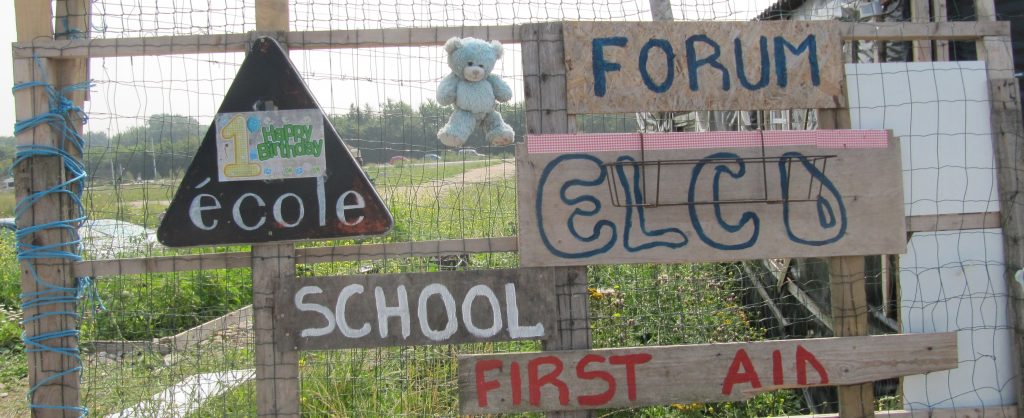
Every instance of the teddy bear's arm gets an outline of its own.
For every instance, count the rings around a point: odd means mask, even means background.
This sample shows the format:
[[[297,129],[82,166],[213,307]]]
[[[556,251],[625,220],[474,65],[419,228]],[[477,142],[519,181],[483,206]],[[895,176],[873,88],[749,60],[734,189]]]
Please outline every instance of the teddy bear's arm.
[[[512,92],[508,84],[502,80],[499,76],[493,74],[487,75],[487,80],[492,86],[495,97],[496,100],[500,102],[508,102],[512,97]]]
[[[454,73],[451,73],[442,80],[437,89],[436,96],[438,103],[443,106],[453,104],[456,100],[457,86],[460,80]]]

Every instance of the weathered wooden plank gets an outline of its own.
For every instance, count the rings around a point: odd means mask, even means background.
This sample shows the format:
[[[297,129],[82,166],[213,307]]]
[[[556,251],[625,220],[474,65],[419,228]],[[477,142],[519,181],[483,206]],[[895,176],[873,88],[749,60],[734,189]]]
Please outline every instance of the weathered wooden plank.
[[[886,378],[954,368],[957,364],[956,333],[943,333],[793,340],[747,343],[735,343],[510,354],[459,356],[460,411],[464,414],[628,407],[673,403],[735,401],[751,398],[758,393],[785,388],[857,384]]]
[[[1024,194],[1024,171],[1020,168],[1024,157],[1024,123],[1022,113],[1019,81],[1014,77],[1015,69],[1011,36],[994,36],[980,39],[976,43],[979,59],[985,59],[989,82],[993,148],[996,159],[996,172],[998,187],[1004,251],[1004,278],[1009,294],[1008,301],[1011,318],[1014,355],[1012,361],[1014,373],[1017,377],[1016,398],[1018,406],[1024,405],[1024,334],[1024,286],[1014,275],[1024,267]],[[974,4],[978,22],[993,22],[998,16],[994,0],[975,0]],[[1024,411],[1018,411],[1018,415],[1024,415]]]
[[[168,345],[173,351],[181,351],[207,340],[219,333],[225,332],[233,327],[239,329],[251,329],[253,318],[253,305],[248,305],[211,320],[170,337],[164,337],[157,340],[160,344]]]
[[[813,298],[801,289],[797,284],[792,281],[786,281],[785,284],[786,289],[821,323],[830,330],[834,330],[835,326],[831,316],[815,302]]]
[[[1008,78],[993,78],[990,71],[989,89],[992,102],[992,119],[993,136],[999,191],[1004,263],[1004,278],[1009,294],[1009,311],[1012,316],[1014,351],[1017,355],[1014,362],[1017,376],[1024,376],[1024,304],[1024,285],[1013,275],[1024,267],[1024,193],[1020,192],[1024,184],[1024,171],[1020,168],[1024,159],[1024,121],[1022,121],[1019,80]],[[1024,384],[1019,384],[1017,388],[1018,405],[1024,405]]]
[[[275,338],[275,328],[282,326],[275,321],[275,296],[281,287],[296,280],[294,248],[293,244],[257,244],[252,246],[253,298],[253,309],[255,350],[254,359],[256,371],[256,393],[258,416],[298,417],[300,412],[298,376],[298,351],[290,350]]]
[[[637,151],[616,151],[518,154],[517,162],[520,226],[520,253],[523,266],[583,265],[649,262],[666,263],[719,261],[787,257],[810,257],[854,254],[903,253],[906,242],[898,145],[891,139],[887,148],[819,148],[813,145],[770,145],[763,149],[768,160],[762,165],[760,146],[728,148],[724,155],[713,140],[701,148],[675,149],[655,144],[671,144],[676,134],[647,134],[645,156]],[[740,141],[743,135],[756,142],[756,133],[715,133],[723,143]],[[814,167],[809,157],[836,155]],[[586,142],[606,143],[588,135]],[[799,154],[808,160],[789,160]],[[738,158],[754,159],[740,165]],[[646,160],[645,166],[631,164]],[[725,159],[704,160],[712,156]]]
[[[251,41],[251,34],[214,34],[204,35],[163,36],[138,38],[56,40],[43,38],[13,43],[15,58],[31,58],[33,54],[45,58],[117,57],[189,54],[244,52]],[[471,26],[444,28],[401,28],[287,32],[282,39],[294,50],[335,49],[365,47],[417,46],[439,46],[452,36],[497,40],[506,43],[517,43],[524,39],[519,31],[529,26],[498,25],[494,26]],[[876,23],[837,23],[842,40],[877,40],[906,41],[936,39],[963,40],[975,40],[985,36],[1009,36],[1009,26],[1004,22],[966,22],[910,23],[880,22]]]
[[[295,251],[298,264],[310,264],[343,261],[372,260],[388,258],[439,256],[475,253],[514,252],[518,250],[518,237],[497,237],[460,240],[443,240],[300,248]],[[247,252],[225,252],[204,254],[82,261],[72,264],[72,274],[76,277],[99,277],[138,274],[243,268],[251,266],[251,255]],[[929,215],[906,216],[907,232],[920,232],[996,228],[1001,225],[999,212]]]
[[[839,31],[837,24],[819,21],[774,21],[770,22],[568,22],[563,24],[566,54],[568,110],[570,114],[617,113],[636,111],[734,110],[787,109],[800,107],[829,108],[837,106],[843,78]]]
[[[524,26],[521,31],[527,133],[566,133],[575,132],[575,118],[568,114],[566,104],[566,76],[564,44],[561,23],[545,23]],[[544,342],[544,350],[586,349],[591,347],[591,341],[586,269],[578,268],[559,278],[556,283],[557,313],[556,334]],[[549,412],[548,418],[588,418],[590,414],[584,411]],[[517,144],[517,169],[522,163],[526,144]],[[526,202],[518,201],[520,211],[526,206]],[[519,216],[520,228],[523,224],[523,217]]]
[[[897,418],[1006,418],[1017,417],[1017,405],[1006,405],[1004,406],[978,407],[944,408],[908,410],[898,410],[878,411],[874,412],[876,417]],[[789,418],[838,418],[840,414],[816,414],[812,415],[789,416]]]
[[[540,24],[525,25],[521,30],[525,111],[527,126],[527,133],[563,133],[575,131],[574,119],[567,114],[566,99],[566,70],[564,60],[564,50],[561,38],[562,32],[560,23],[544,23]]]
[[[320,247],[302,248],[296,250],[297,263],[306,264],[345,261],[372,260],[388,258],[439,256],[473,253],[512,252],[517,251],[517,237],[496,237],[459,240],[444,240]],[[220,253],[83,261],[72,264],[74,277],[95,277],[136,274],[241,268],[248,268],[251,264],[251,256],[249,252],[225,252]]]
[[[917,23],[926,23],[931,20],[929,10],[929,6],[930,0],[911,0],[910,4],[911,10],[911,21]],[[916,62],[931,61],[933,51],[932,40],[918,40],[913,42],[913,60]]]
[[[262,31],[288,31],[289,11],[289,5],[287,1],[277,0],[255,0],[255,17],[257,30]]]
[[[831,307],[834,324],[834,336],[841,337],[865,336],[869,334],[868,323],[868,308],[866,296],[864,265],[865,261],[864,257],[833,257],[829,259],[829,278]],[[840,418],[857,418],[873,416],[874,406],[873,382],[841,386],[837,388]]]
[[[748,263],[741,263],[748,276],[751,283],[761,299],[769,309],[778,322],[778,327],[783,329],[789,326],[790,324],[783,313],[775,303],[774,298],[768,293],[763,284],[758,273],[753,270]]]
[[[556,324],[556,299],[555,284],[574,269],[560,268],[534,268],[451,272],[362,275],[310,278],[285,282],[277,295],[275,315],[277,338],[284,349],[297,351],[396,346],[526,340],[540,340],[552,334]]]
[[[29,395],[32,417],[74,417],[80,415],[80,373],[70,373],[54,378],[80,365],[74,356],[61,354],[79,349],[77,337],[47,338],[40,342],[54,349],[42,350],[35,346],[27,356],[29,385],[37,388]],[[24,294],[52,293],[53,289],[75,288],[75,281],[67,261],[59,258],[35,258],[21,262],[21,289]],[[16,199],[22,203],[27,195],[51,189],[65,180],[62,159],[55,156],[37,156],[18,165],[14,170]],[[76,317],[66,312],[76,312],[76,303],[38,303],[44,296],[35,296],[24,312],[26,338],[31,339],[41,335],[78,329]],[[53,39],[51,3],[26,0],[16,0],[14,4],[16,13],[17,37],[19,42],[29,42],[36,39]],[[16,220],[19,228],[48,224],[66,219],[71,204],[68,195],[53,193],[41,198]],[[60,77],[51,61],[24,58],[14,60],[14,84],[41,81],[52,85],[57,83]],[[16,118],[21,121],[49,112],[48,97],[43,87],[32,87],[15,92]],[[63,148],[59,135],[45,123],[17,134],[17,145],[34,145],[42,147]],[[68,231],[61,228],[50,228],[38,231],[24,238],[23,243],[39,247],[53,246],[53,250],[70,250],[57,245],[71,240]],[[60,291],[47,297],[54,298],[67,298],[70,294]]]
[[[933,22],[940,24],[946,24],[951,22],[948,22],[947,4],[947,0],[932,0],[932,6],[931,4]],[[949,48],[950,42],[947,40],[937,39],[935,42],[935,61],[949,61]],[[981,24],[986,22],[977,22]]]
[[[906,41],[931,40],[975,40],[990,36],[1009,36],[1010,30],[1008,22],[943,22],[928,23],[890,22],[855,23],[844,23],[839,25],[841,38],[845,41]]]
[[[977,213],[922,215],[906,216],[907,233],[920,232],[951,231],[974,229],[1001,228],[1001,216],[999,212],[981,212]]]

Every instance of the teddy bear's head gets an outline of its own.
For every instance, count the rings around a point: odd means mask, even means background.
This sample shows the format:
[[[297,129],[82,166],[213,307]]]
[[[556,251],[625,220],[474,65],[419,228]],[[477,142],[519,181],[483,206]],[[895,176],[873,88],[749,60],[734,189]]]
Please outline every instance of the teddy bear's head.
[[[497,41],[488,42],[483,40],[472,38],[463,38],[453,37],[446,42],[445,49],[448,54],[448,64],[454,73],[464,79],[472,82],[481,81],[492,72],[496,61],[502,57],[503,51],[501,44]]]

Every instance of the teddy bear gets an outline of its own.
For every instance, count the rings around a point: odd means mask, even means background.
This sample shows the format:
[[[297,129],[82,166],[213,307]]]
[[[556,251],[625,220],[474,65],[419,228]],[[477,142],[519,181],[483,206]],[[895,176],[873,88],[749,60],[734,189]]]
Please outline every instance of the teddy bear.
[[[483,124],[486,131],[486,138],[493,145],[498,146],[512,144],[515,134],[513,128],[505,122],[495,108],[495,101],[506,102],[512,98],[512,91],[506,82],[492,72],[496,61],[502,57],[503,49],[500,43],[496,41],[489,42],[478,39],[453,37],[446,42],[444,47],[447,53],[447,61],[452,72],[441,81],[437,91],[437,102],[442,105],[455,104],[455,109],[447,123],[438,131],[437,136],[442,143],[450,147],[461,147],[478,125]]]

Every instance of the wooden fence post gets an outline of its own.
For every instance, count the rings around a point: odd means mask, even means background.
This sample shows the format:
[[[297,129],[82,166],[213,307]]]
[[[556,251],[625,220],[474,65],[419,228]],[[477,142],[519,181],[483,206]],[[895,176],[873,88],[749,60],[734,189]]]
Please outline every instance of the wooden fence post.
[[[862,255],[852,257],[829,257],[829,277],[831,312],[833,320],[834,337],[865,336],[869,334],[868,323],[868,308],[866,298],[865,259]],[[837,387],[839,408],[839,417],[844,418],[874,417],[874,383],[863,384]],[[818,129],[851,129],[851,122],[844,85],[839,109],[818,110]]]
[[[301,412],[298,359],[299,353],[281,346],[275,339],[275,314],[274,305],[275,295],[283,281],[296,280],[296,261],[294,244],[269,244],[253,244],[252,249],[253,306],[255,341],[256,392],[258,416],[298,417]],[[288,30],[289,13],[287,0],[256,0],[256,31],[275,32],[284,32]]]
[[[76,358],[51,350],[40,350],[27,354],[30,387],[40,386],[31,394],[30,404],[50,407],[31,409],[33,417],[74,417],[80,415],[80,377],[78,373],[69,373],[49,381],[45,380],[80,366]],[[57,156],[36,156],[15,167],[16,197],[20,203],[29,195],[52,188],[66,180],[62,158]],[[39,258],[21,262],[22,292],[29,294],[47,290],[38,285],[36,277],[49,285],[65,288],[75,288],[75,282],[68,260],[59,258]],[[16,0],[15,5],[19,42],[30,42],[37,39],[53,39],[51,3],[31,0]],[[65,194],[52,193],[41,198],[17,219],[19,229],[64,220],[72,203]],[[37,81],[55,84],[57,79],[56,71],[50,60],[23,58],[14,60],[14,84]],[[48,97],[43,87],[37,86],[15,92],[16,118],[20,121],[27,120],[49,111]],[[71,315],[57,314],[26,321],[25,334],[30,339],[43,334],[78,329],[77,320]],[[56,148],[64,148],[58,133],[45,123],[17,134],[16,144]],[[57,245],[70,240],[69,231],[59,228],[51,228],[38,231],[22,239],[23,244],[38,246]],[[53,312],[75,312],[77,303],[68,302],[29,306],[23,314],[26,319]],[[68,336],[46,339],[43,343],[60,351],[73,352],[78,348],[77,337]],[[56,252],[70,248],[54,248]]]
[[[565,66],[562,27],[560,23],[542,23],[522,26],[520,35],[522,52],[527,134],[575,133],[575,118],[567,113],[566,98],[566,70]],[[545,341],[544,350],[566,350],[591,348],[589,308],[586,268],[581,266],[556,282],[558,310],[557,329],[555,336]],[[581,418],[593,416],[589,411],[549,412],[548,417]],[[526,152],[525,144],[521,144],[518,152]]]
[[[865,285],[865,258],[861,256],[852,257],[833,257],[829,259],[829,277],[832,315],[834,324],[834,332],[836,337],[868,336],[868,310]],[[838,387],[839,417],[846,418],[872,417],[874,413],[874,383],[863,384]]]
[[[255,344],[256,391],[258,416],[291,417],[298,417],[301,409],[299,399],[298,352],[281,348],[276,340],[274,330],[276,317],[274,307],[275,294],[283,281],[295,280],[295,259],[294,244],[271,244],[253,244],[252,249],[253,305]]]
[[[1024,183],[1024,171],[1021,167],[1024,156],[1024,124],[1022,114],[1019,81],[1014,78],[1014,64],[1012,52],[1012,40],[1008,36],[983,37],[977,44],[978,58],[986,61],[991,108],[992,137],[998,186],[1004,255],[1004,279],[1008,292],[1008,299],[1014,356],[1012,360],[1016,385],[1016,400],[1018,416],[1024,417],[1024,339],[1024,286],[1014,278],[1014,274],[1024,267],[1024,249],[1021,244],[1024,233],[1024,197],[1021,193],[1021,187]],[[976,15],[979,21],[996,21],[996,12],[993,0],[975,0]]]

